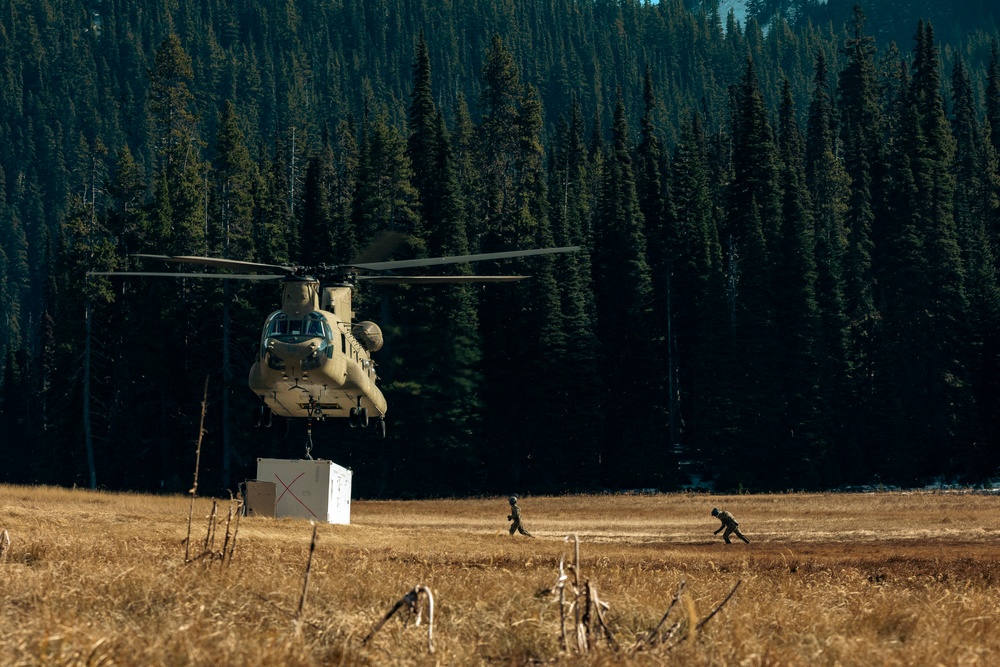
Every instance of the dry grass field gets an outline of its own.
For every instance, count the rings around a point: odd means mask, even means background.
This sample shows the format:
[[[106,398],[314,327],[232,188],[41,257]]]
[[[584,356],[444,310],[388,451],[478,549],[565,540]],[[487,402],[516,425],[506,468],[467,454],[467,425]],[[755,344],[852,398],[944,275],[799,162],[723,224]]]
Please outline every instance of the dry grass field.
[[[351,526],[319,525],[311,562],[312,525],[302,519],[241,518],[230,564],[207,558],[184,562],[190,499],[36,487],[0,486],[0,665],[654,665],[1000,665],[1000,497],[973,494],[929,493],[525,497],[520,500],[525,525],[537,538],[508,537],[506,498],[423,501],[354,501]],[[580,537],[580,582],[588,580],[607,607],[603,615],[617,646],[595,629],[585,653],[578,650],[574,634],[562,649],[560,602],[554,591],[561,559],[573,563],[572,532]],[[364,638],[403,595],[419,584],[430,588],[434,597],[433,653],[429,652],[426,597],[421,595],[422,624],[397,613],[365,644]],[[711,507],[731,509],[752,543],[723,544]],[[202,552],[213,500],[196,499],[190,554]],[[655,628],[683,582],[684,589],[659,633],[636,651],[635,644]],[[223,550],[230,501],[222,501],[213,550]],[[738,581],[736,593],[719,608]]]

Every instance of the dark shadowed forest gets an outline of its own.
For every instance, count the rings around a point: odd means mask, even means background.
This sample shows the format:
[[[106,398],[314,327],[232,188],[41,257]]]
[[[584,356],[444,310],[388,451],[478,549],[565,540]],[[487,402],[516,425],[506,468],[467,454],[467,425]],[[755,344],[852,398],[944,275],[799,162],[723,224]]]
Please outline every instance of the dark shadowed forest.
[[[533,276],[514,284],[358,287],[354,310],[383,328],[387,343],[374,357],[389,406],[387,439],[330,421],[314,425],[312,454],[353,468],[356,497],[395,497],[681,488],[697,478],[729,491],[821,489],[864,484],[917,485],[940,479],[977,484],[1000,475],[1000,38],[992,2],[750,0],[746,21],[719,12],[715,2],[604,0],[3,0],[0,5],[0,349],[0,481],[176,492],[190,488],[206,386],[200,489],[222,494],[256,473],[256,457],[302,457],[306,427],[296,420],[256,430],[247,373],[259,350],[262,322],[281,303],[275,283],[88,276],[88,271],[163,270],[136,254],[204,255],[275,264],[347,263],[385,230],[406,235],[393,257],[407,259],[578,244],[579,253],[523,258],[460,270]]]

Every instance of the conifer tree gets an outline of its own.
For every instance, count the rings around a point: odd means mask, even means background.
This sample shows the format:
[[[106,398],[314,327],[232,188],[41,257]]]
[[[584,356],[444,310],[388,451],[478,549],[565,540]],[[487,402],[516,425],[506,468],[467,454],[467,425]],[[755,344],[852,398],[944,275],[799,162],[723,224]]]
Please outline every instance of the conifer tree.
[[[434,181],[435,156],[439,151],[434,144],[438,133],[437,118],[438,113],[432,96],[430,59],[424,34],[422,30],[417,41],[415,60],[412,67],[413,73],[413,89],[410,95],[410,104],[408,110],[408,123],[407,154],[413,166],[413,184],[421,199],[421,204],[424,209],[431,207],[433,197],[431,192]],[[425,219],[434,216],[433,210],[424,213]]]
[[[548,405],[556,414],[564,412],[559,394],[559,373],[568,351],[556,271],[556,258],[548,255],[510,264],[513,270],[531,275],[530,279],[508,291],[516,300],[511,332],[519,342],[515,347],[517,358],[526,359],[535,354],[537,361],[531,370],[538,375],[522,395],[529,405]],[[554,243],[549,218],[545,155],[541,140],[543,117],[538,92],[534,86],[527,86],[519,104],[520,110],[517,125],[517,152],[515,167],[520,212],[516,236],[520,239],[519,248],[550,248]],[[536,412],[523,421],[525,451],[530,465],[528,469],[533,486],[559,492],[566,488],[554,488],[551,470],[573,455],[572,450],[565,448],[562,439],[562,424],[547,414]],[[510,409],[517,410],[516,402]]]
[[[819,390],[818,432],[823,433],[830,448],[837,452],[837,456],[827,458],[825,467],[828,483],[837,484],[845,479],[849,471],[864,480],[866,472],[861,465],[863,458],[855,447],[858,441],[849,437],[845,424],[846,412],[849,408],[848,323],[845,313],[843,273],[848,240],[845,222],[850,194],[848,176],[841,161],[834,154],[836,135],[834,128],[835,120],[824,55],[817,55],[812,97],[810,101],[806,142],[806,182],[809,190],[814,226],[816,273],[815,291],[820,318],[817,334],[817,357],[818,373],[822,380]]]
[[[738,442],[726,443],[733,465],[729,474],[747,475],[745,479],[722,478],[721,482],[730,485],[750,482],[754,470],[761,476],[753,482],[770,486],[783,483],[789,471],[781,465],[761,466],[761,459],[786,462],[774,434],[780,431],[780,409],[778,405],[780,364],[774,318],[774,277],[771,269],[778,255],[781,219],[777,159],[773,133],[768,120],[753,61],[748,59],[744,75],[737,90],[733,112],[733,180],[729,187],[726,226],[729,257],[727,271],[730,282],[730,303],[734,352],[733,387],[743,397],[737,417],[742,432]]]
[[[984,471],[993,472],[1000,463],[996,445],[1000,436],[1000,341],[994,333],[1000,330],[1000,290],[995,269],[994,246],[989,237],[989,222],[994,219],[1000,206],[997,196],[999,178],[997,153],[980,126],[971,83],[963,58],[955,61],[952,79],[956,160],[955,220],[965,275],[965,292],[969,303],[967,327],[969,339],[965,361],[976,406],[976,420],[967,427],[970,436],[987,443],[986,451],[990,452],[985,462],[970,449],[959,457],[958,472],[971,479]]]
[[[481,219],[476,228],[481,227],[482,240],[480,250],[488,252],[508,249],[516,240],[513,236],[513,220],[517,214],[517,206],[514,200],[513,172],[517,138],[516,125],[520,111],[518,105],[522,95],[520,76],[511,54],[499,35],[494,35],[482,70],[483,86],[480,103],[484,111],[482,121],[478,128],[478,147],[476,165],[479,182],[475,201],[480,201],[474,213]]]
[[[290,261],[290,248],[297,251],[296,232],[292,223],[287,184],[287,165],[284,160],[283,147],[281,142],[277,142],[272,155],[262,143],[258,148],[259,157],[257,163],[260,176],[257,180],[257,190],[254,196],[256,204],[252,230],[253,243],[257,260],[264,263],[285,263]]]
[[[201,158],[202,143],[197,130],[197,117],[191,108],[193,97],[188,87],[193,75],[191,59],[181,46],[179,36],[171,33],[158,47],[150,77],[149,107],[153,122],[152,130],[157,139],[156,154],[158,173],[155,208],[159,211],[161,228],[159,238],[150,239],[154,245],[161,242],[173,254],[204,254],[207,249],[205,234],[204,205],[205,196],[203,178],[205,168]]]
[[[991,55],[987,78],[987,84],[985,94],[986,115],[984,132],[988,138],[996,154],[1000,156],[1000,47],[995,39],[991,45]],[[1000,208],[995,208],[987,223],[988,227],[987,232],[997,264],[998,275],[1000,275]],[[1000,198],[1000,187],[997,187],[992,196]]]
[[[644,83],[644,112],[641,122],[641,139],[637,148],[636,185],[639,204],[644,220],[644,234],[647,240],[647,260],[650,266],[653,289],[652,314],[650,335],[656,342],[654,349],[655,357],[649,361],[662,371],[662,381],[653,389],[657,394],[655,410],[658,421],[656,431],[664,434],[665,440],[662,447],[671,447],[677,438],[678,420],[676,412],[676,378],[677,352],[673,326],[672,301],[674,297],[671,285],[672,258],[677,242],[669,185],[669,161],[660,139],[656,120],[657,102],[650,69],[647,65]]]
[[[995,38],[991,44],[991,52],[987,75],[987,83],[985,91],[986,119],[991,129],[990,137],[995,151],[1000,152],[1000,46]]]
[[[785,449],[782,458],[790,468],[786,482],[797,483],[808,488],[821,488],[829,483],[826,473],[829,452],[818,421],[820,404],[818,393],[820,382],[817,360],[817,340],[820,321],[815,289],[817,279],[814,224],[804,169],[805,143],[798,129],[790,82],[785,79],[779,116],[779,149],[782,202],[781,238],[777,248],[775,267],[775,326],[779,336],[780,353],[784,368],[781,390],[785,407],[781,432],[776,435]]]
[[[251,161],[235,106],[227,99],[220,115],[215,157],[212,174],[214,183],[211,205],[214,231],[214,252],[224,258],[248,261],[256,260],[254,242],[254,222],[257,206],[255,195],[261,191],[257,166]],[[229,280],[223,280],[221,297],[222,339],[221,359],[222,391],[221,428],[222,448],[221,484],[223,488],[231,488],[233,447],[232,424],[232,395],[243,395],[242,378],[233,364],[234,334],[234,302],[243,292]],[[253,324],[246,318],[239,318],[248,330]],[[236,306],[246,305],[245,300],[240,299]]]
[[[706,138],[699,113],[695,112],[684,126],[680,141],[675,148],[671,170],[677,226],[677,246],[673,252],[673,283],[675,297],[672,301],[678,352],[678,415],[683,425],[679,437],[687,474],[703,479],[716,461],[712,454],[722,432],[715,415],[728,412],[721,404],[731,337],[725,333],[727,329],[722,252],[713,210]]]
[[[334,135],[334,149],[332,179],[329,193],[331,198],[330,203],[333,220],[335,254],[334,260],[345,263],[355,257],[367,241],[358,237],[358,232],[352,221],[355,192],[360,175],[359,170],[360,159],[358,142],[354,123],[348,118],[338,123]]]
[[[301,237],[300,260],[305,265],[312,266],[330,262],[337,255],[335,222],[331,205],[331,189],[333,185],[333,165],[334,155],[329,142],[329,137],[325,137],[321,150],[308,161],[302,195]]]
[[[420,352],[409,354],[406,361],[408,395],[401,392],[395,405],[406,411],[404,418],[419,448],[413,457],[413,464],[441,488],[457,493],[468,493],[474,490],[472,482],[480,454],[471,446],[480,418],[480,354],[475,288],[467,284],[442,284],[428,290],[418,290],[423,320],[409,335],[419,338],[411,347]],[[466,227],[466,211],[447,127],[431,96],[431,74],[426,42],[421,32],[413,68],[413,88],[409,110],[410,133],[407,139],[407,154],[413,166],[413,182],[420,199],[421,225],[429,256],[469,255]],[[472,271],[468,265],[446,265],[440,272],[457,276],[470,275]]]
[[[649,417],[655,396],[654,377],[660,372],[641,361],[653,358],[648,335],[652,305],[652,287],[649,267],[646,260],[646,239],[643,232],[644,222],[638,199],[624,102],[619,95],[615,109],[611,143],[604,166],[601,192],[595,221],[593,266],[597,315],[597,333],[601,342],[606,372],[602,380],[606,389],[608,429],[616,434],[613,441],[609,433],[602,457],[607,481],[615,485],[659,486],[673,483],[672,453],[658,446],[660,434],[654,433]],[[613,456],[610,449],[619,438],[627,444],[627,452],[619,447]]]
[[[880,340],[878,329],[880,317],[875,301],[874,290],[873,257],[875,250],[872,238],[875,216],[873,201],[881,192],[878,177],[883,159],[880,147],[881,120],[876,91],[873,38],[864,34],[866,18],[860,6],[856,6],[843,52],[848,61],[839,76],[838,87],[840,118],[839,128],[845,168],[850,180],[850,198],[845,222],[848,244],[843,265],[844,311],[849,321],[848,354],[851,376],[850,407],[844,412],[851,416],[850,428],[853,442],[848,451],[872,453],[887,415],[877,400],[873,400],[876,357],[876,341]],[[883,462],[876,471],[872,456],[863,463],[868,469],[886,474]],[[857,467],[858,461],[851,461],[850,466]]]
[[[420,236],[419,219],[416,209],[418,204],[418,195],[411,181],[413,173],[412,164],[406,153],[406,141],[399,129],[389,123],[386,112],[380,111],[366,121],[363,131],[363,144],[359,156],[358,173],[353,204],[353,228],[360,244],[364,245],[374,239],[379,232],[392,231]]]
[[[155,254],[205,255],[207,251],[207,199],[206,166],[201,157],[202,142],[198,131],[189,84],[193,76],[191,61],[176,34],[171,34],[160,43],[154,57],[154,67],[150,74],[149,107],[156,139],[154,193],[150,218],[153,232],[145,241]],[[211,335],[207,331],[219,320],[203,316],[199,309],[211,300],[205,296],[214,288],[207,281],[183,280],[180,285],[161,281],[153,285],[144,297],[163,306],[158,316],[172,323],[171,330],[185,332],[178,336],[162,336],[162,325],[147,313],[145,327],[155,327],[157,333],[147,332],[162,348],[162,356],[154,362],[167,366],[171,360],[181,360],[180,367],[168,380],[159,383],[159,427],[156,432],[159,464],[158,473],[164,486],[171,488],[180,483],[179,474],[171,463],[176,454],[173,444],[177,435],[171,432],[186,424],[176,415],[187,410],[185,403],[197,404],[194,387],[202,387],[205,349],[200,343]]]
[[[599,444],[602,438],[602,394],[593,390],[601,381],[597,371],[598,342],[594,333],[594,297],[591,280],[591,202],[589,198],[588,156],[585,141],[585,124],[578,101],[573,100],[565,121],[559,123],[549,163],[549,216],[554,244],[558,246],[577,245],[580,251],[556,256],[555,265],[565,337],[565,348],[557,360],[558,368],[555,372],[564,380],[564,395],[552,420],[560,426],[564,457],[560,467],[566,476],[564,482],[568,488],[582,488],[589,472],[599,466]]]
[[[957,430],[967,416],[969,398],[963,382],[956,385],[955,378],[965,378],[962,349],[957,342],[966,339],[964,328],[967,306],[964,290],[964,277],[954,219],[955,180],[951,169],[956,147],[944,112],[937,50],[933,40],[933,29],[918,23],[912,78],[898,122],[900,138],[893,155],[894,191],[891,199],[894,214],[887,238],[886,262],[879,281],[886,299],[882,308],[889,356],[887,368],[892,381],[890,404],[905,418],[894,420],[889,444],[899,461],[898,474],[909,484],[927,477],[946,460],[950,469],[960,452],[964,435]]]

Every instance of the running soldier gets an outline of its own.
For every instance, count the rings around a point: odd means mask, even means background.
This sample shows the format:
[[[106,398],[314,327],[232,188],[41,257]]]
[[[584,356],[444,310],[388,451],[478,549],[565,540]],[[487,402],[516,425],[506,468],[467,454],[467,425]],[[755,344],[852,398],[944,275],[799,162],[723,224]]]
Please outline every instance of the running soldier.
[[[721,511],[717,508],[712,508],[712,515],[716,517],[720,520],[722,525],[713,534],[717,535],[721,531],[725,530],[723,537],[727,544],[731,544],[730,535],[734,533],[740,539],[749,545],[750,541],[739,531],[739,524],[731,514],[727,511]]]
[[[528,537],[534,537],[521,525],[520,510],[517,504],[517,495],[513,495],[508,498],[511,508],[511,514],[507,515],[507,520],[513,522],[509,529],[510,535],[513,536],[516,531]]]

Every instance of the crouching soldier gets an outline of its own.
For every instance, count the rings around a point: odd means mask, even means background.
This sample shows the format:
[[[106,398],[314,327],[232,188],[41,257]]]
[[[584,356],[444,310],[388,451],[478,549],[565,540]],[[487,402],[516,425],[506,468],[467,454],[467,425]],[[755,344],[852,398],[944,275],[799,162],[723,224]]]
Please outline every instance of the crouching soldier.
[[[507,516],[507,520],[513,522],[509,529],[510,535],[513,536],[516,531],[528,537],[534,537],[521,525],[520,510],[517,504],[517,495],[511,495],[508,500],[511,507],[511,513]]]
[[[734,533],[740,539],[749,545],[750,541],[739,531],[739,524],[728,511],[721,511],[717,508],[712,508],[712,515],[716,517],[721,521],[721,525],[713,534],[717,535],[721,531],[725,530],[723,537],[727,544],[731,543],[730,535]]]

